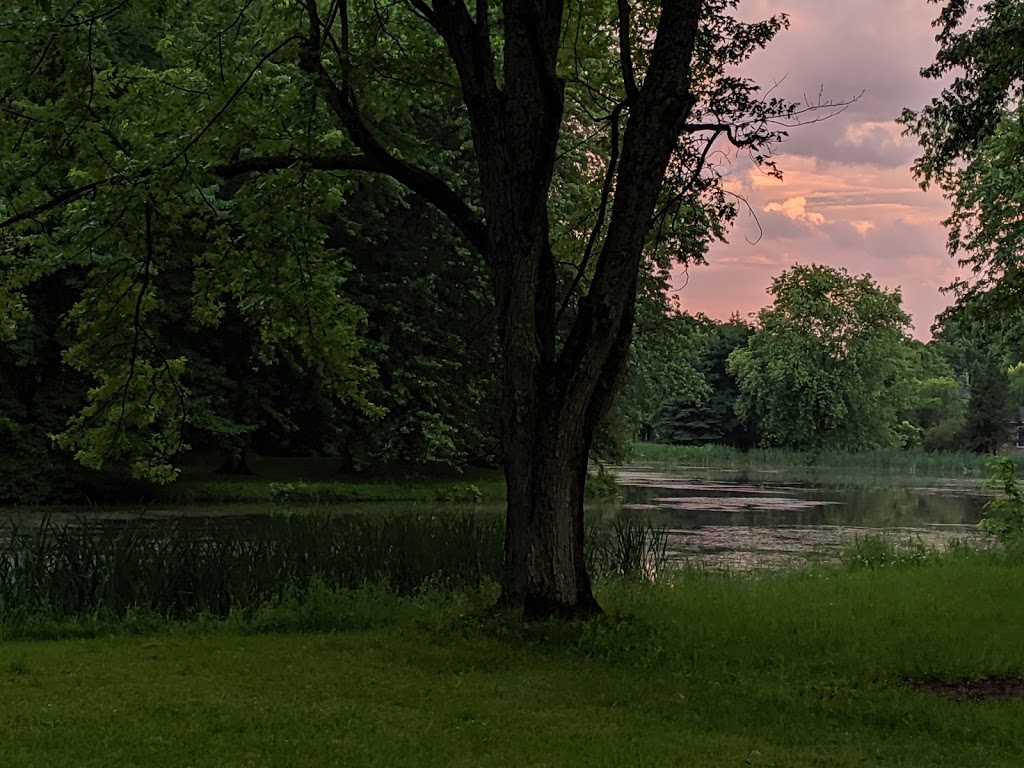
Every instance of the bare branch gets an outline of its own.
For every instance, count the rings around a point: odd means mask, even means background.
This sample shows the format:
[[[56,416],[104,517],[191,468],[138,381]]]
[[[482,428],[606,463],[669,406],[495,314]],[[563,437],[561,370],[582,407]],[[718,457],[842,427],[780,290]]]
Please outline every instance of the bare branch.
[[[620,118],[626,103],[622,102],[615,107],[611,116],[610,156],[606,170],[596,221],[592,229],[573,280],[556,315],[556,319],[562,316],[584,275],[603,227],[618,165]]]
[[[736,126],[724,123],[695,123],[684,126],[684,133],[695,133],[707,131],[713,132],[714,135],[712,141],[719,136],[724,134],[736,148],[750,146],[762,140],[758,134],[752,134],[746,137],[738,137],[735,133]]]

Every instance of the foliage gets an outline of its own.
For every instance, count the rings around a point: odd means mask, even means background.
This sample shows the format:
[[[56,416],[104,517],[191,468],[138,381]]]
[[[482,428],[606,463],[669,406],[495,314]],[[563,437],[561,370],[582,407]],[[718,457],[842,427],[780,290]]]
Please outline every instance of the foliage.
[[[268,605],[294,600],[304,603],[323,589],[334,591],[373,586],[395,594],[410,595],[424,589],[477,590],[498,580],[502,569],[501,547],[504,528],[499,514],[463,512],[427,513],[354,512],[333,514],[298,507],[329,500],[315,484],[279,483],[269,489],[282,511],[267,516],[189,519],[56,522],[46,519],[38,527],[10,524],[0,529],[0,623],[22,617],[61,619],[94,615],[118,621],[138,610],[171,619],[193,619],[202,615],[224,617],[237,612],[248,616]],[[587,531],[587,560],[593,574],[599,577],[653,578],[666,564],[666,532],[637,517],[621,514],[596,522]],[[474,507],[481,497],[475,485],[464,485],[440,491],[432,501]]]
[[[993,535],[1004,545],[1016,553],[1024,552],[1024,492],[1016,476],[1017,466],[1014,461],[1006,457],[996,457],[990,464],[992,474],[986,487],[999,491],[999,495],[985,504],[985,517],[979,525],[981,529]]]
[[[919,111],[904,110],[901,120],[907,132],[918,139],[922,152],[913,169],[922,186],[937,185],[952,203],[952,213],[945,223],[949,231],[948,250],[972,275],[952,286],[960,301],[983,304],[983,313],[995,319],[1002,314],[1019,314],[1022,271],[1020,257],[1024,236],[1024,58],[1020,54],[1020,41],[1024,35],[1024,13],[1016,0],[988,0],[976,3],[963,0],[946,0],[935,24],[940,47],[934,63],[922,71],[922,77],[944,81],[941,94]]]
[[[667,547],[668,539],[667,531],[654,525],[642,515],[632,514],[627,510],[615,516],[607,525],[594,527],[590,530],[587,544],[588,570],[594,573],[634,579],[655,580],[660,574],[664,575],[668,561]]]
[[[622,489],[614,475],[606,471],[601,467],[598,472],[588,472],[585,488],[585,492],[588,499],[611,500],[616,500],[622,497]]]
[[[990,359],[979,364],[971,381],[971,392],[964,429],[964,437],[967,449],[981,453],[993,453],[1006,441],[1008,433],[1009,413],[1008,381],[1005,367],[998,360]]]
[[[36,319],[18,338],[0,342],[0,503],[38,503],[57,500],[76,501],[81,499],[74,486],[77,476],[70,455],[53,445],[49,435],[60,432],[69,417],[83,406],[86,385],[85,378],[60,362],[61,343],[60,316],[70,308],[75,292],[72,276],[38,281],[25,292],[26,306]]]
[[[333,418],[338,427],[330,452],[339,454],[344,466],[357,469],[378,464],[444,462],[457,465],[469,463],[495,464],[501,457],[497,443],[499,386],[498,341],[488,273],[480,258],[465,248],[439,214],[422,201],[382,190],[380,182],[363,184],[370,197],[349,203],[340,213],[338,223],[346,228],[345,251],[359,267],[348,274],[343,290],[367,315],[362,354],[378,374],[364,385],[367,398],[381,410],[365,414],[348,408]]]
[[[412,593],[428,582],[442,583],[448,588],[476,588],[500,576],[502,527],[498,516],[451,515],[296,515],[271,516],[249,522],[179,520],[168,524],[142,521],[105,525],[43,523],[37,530],[15,527],[7,531],[0,548],[0,605],[5,613],[48,614],[55,618],[95,613],[116,618],[138,608],[171,618],[193,618],[201,614],[225,616],[235,611],[252,612],[264,604],[293,594],[306,595],[316,582],[336,591],[372,584],[403,594]]]
[[[996,309],[991,291],[970,296],[963,295],[939,317],[934,328],[935,339],[932,345],[955,369],[960,388],[960,395],[966,406],[961,416],[935,428],[937,438],[948,448],[963,448],[984,452],[992,452],[1002,445],[1010,435],[1009,427],[1017,420],[1020,405],[1014,385],[1019,389],[1018,364],[1024,357],[1021,341],[1024,330],[1024,313],[1006,306]]]
[[[963,450],[965,445],[964,432],[964,419],[945,421],[927,430],[922,437],[921,445],[928,452],[943,452],[948,453]]]
[[[776,448],[756,448],[744,451],[728,446],[711,445],[697,446],[673,446],[647,443],[637,446],[637,460],[641,462],[665,464],[691,468],[723,468],[739,470],[772,470],[783,469],[797,473],[808,472],[819,473],[823,470],[833,475],[843,476],[843,472],[866,473],[872,478],[882,474],[900,477],[915,476],[980,476],[986,473],[988,457],[971,452],[927,452],[921,449],[888,448],[854,452],[841,450],[827,449],[810,452]]]
[[[962,432],[965,416],[965,404],[955,372],[933,344],[926,345],[916,340],[905,339],[902,346],[894,397],[902,405],[896,417],[901,420],[897,428],[898,443],[904,447],[924,446],[926,450],[955,450],[962,447]]]
[[[754,329],[737,316],[722,324],[699,314],[694,320],[697,330],[694,346],[698,349],[696,368],[703,375],[708,393],[705,397],[674,398],[662,405],[655,423],[655,433],[659,441],[673,444],[698,445],[709,443],[720,443],[742,448],[751,448],[757,441],[756,425],[748,420],[741,420],[736,413],[735,406],[739,391],[735,376],[728,370],[728,357],[737,349],[746,345]]]
[[[897,363],[909,318],[902,310],[899,291],[887,291],[877,286],[869,275],[851,277],[845,270],[813,265],[792,267],[774,280],[769,290],[774,297],[772,306],[759,312],[759,327],[750,338],[746,349],[739,349],[729,357],[729,369],[739,381],[740,394],[736,407],[740,417],[756,419],[765,444],[801,449],[841,448],[859,449],[896,444],[894,430],[900,405],[896,397]]]
[[[881,536],[870,535],[858,538],[841,552],[840,561],[849,568],[887,568],[919,565],[936,560],[938,556],[936,552],[931,551],[919,538],[900,542]]]
[[[267,482],[263,477],[202,479],[190,476],[170,486],[153,489],[151,497],[161,504],[193,506],[197,505],[254,504],[264,508],[287,507],[317,507],[368,502],[379,503],[412,504],[423,502],[475,503],[482,502],[498,504],[505,499],[504,480],[497,471],[483,471],[466,475],[446,473],[435,478],[411,475],[400,476],[396,468],[389,475],[373,476],[362,474],[347,480],[320,480],[284,479]]]
[[[159,316],[169,294],[168,280],[187,253],[193,296],[191,321],[216,329],[232,311],[256,330],[255,365],[272,365],[284,349],[303,357],[331,392],[356,407],[369,408],[358,388],[370,373],[358,359],[357,329],[364,316],[342,293],[346,260],[326,247],[325,219],[354,188],[349,183],[291,168],[261,178],[257,184],[217,187],[209,176],[211,163],[250,144],[273,146],[289,139],[291,119],[281,109],[317,124],[308,91],[276,54],[291,38],[292,28],[271,21],[267,2],[240,16],[226,2],[198,8],[171,1],[152,14],[135,2],[108,9],[47,3],[45,8],[9,6],[2,21],[10,34],[0,50],[0,67],[12,75],[0,137],[3,161],[2,218],[28,221],[5,230],[5,268],[0,294],[9,333],[26,320],[22,291],[43,275],[73,267],[83,278],[81,291],[66,320],[71,333],[64,362],[94,380],[85,405],[62,434],[61,441],[87,467],[125,460],[138,475],[163,482],[174,477],[173,459],[187,445],[181,430],[187,415],[186,358],[167,346]],[[216,37],[215,56],[200,37],[181,33],[202,28],[226,30]],[[330,143],[320,134],[307,136],[307,150]]]
[[[652,278],[639,300],[625,379],[613,407],[595,438],[592,454],[597,460],[620,463],[630,457],[628,448],[638,436],[642,439],[651,435],[657,416],[666,403],[675,401],[702,402],[712,393],[702,369],[703,341],[700,326],[668,300],[665,293],[667,276],[661,275],[656,281]]]
[[[1024,406],[1024,362],[1019,362],[1014,365],[1010,366],[1007,371],[1008,385],[1008,401],[1012,408],[1014,414],[1017,415]]]

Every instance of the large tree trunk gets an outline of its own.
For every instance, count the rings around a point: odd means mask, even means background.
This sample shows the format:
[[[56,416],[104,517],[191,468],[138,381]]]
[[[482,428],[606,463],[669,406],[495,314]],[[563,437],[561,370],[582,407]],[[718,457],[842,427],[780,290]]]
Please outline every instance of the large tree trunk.
[[[566,434],[566,424],[545,404],[537,407],[532,417],[536,427],[536,441],[521,441],[506,446],[505,466],[508,494],[505,541],[505,556],[501,604],[522,613],[527,618],[560,617],[571,618],[595,613],[600,609],[593,596],[584,556],[583,494],[586,475],[588,442],[583,430],[575,429],[573,434]]]
[[[587,378],[583,386],[568,387],[556,367],[528,399],[506,386],[504,435],[505,469],[508,496],[505,539],[505,556],[500,605],[520,613],[524,618],[584,618],[601,611],[594,597],[585,561],[584,494],[590,449],[596,429],[613,401],[616,382],[620,379],[630,341],[633,316],[631,303],[624,315],[620,332],[609,339],[599,374]],[[506,377],[515,377],[516,371],[506,369]]]
[[[659,33],[643,89],[634,93],[616,177],[616,188],[608,224],[587,295],[580,300],[569,331],[559,345],[559,291],[550,239],[548,206],[564,103],[563,83],[556,74],[562,11],[559,0],[505,4],[504,31],[505,90],[499,90],[477,66],[483,44],[451,45],[459,67],[481,172],[480,183],[503,351],[502,431],[508,498],[501,604],[529,618],[586,616],[599,611],[585,566],[583,497],[590,446],[598,425],[609,408],[625,366],[632,330],[638,277],[646,234],[664,172],[683,123],[696,98],[688,90],[690,64],[701,4],[696,0],[669,4],[661,18],[667,34]]]

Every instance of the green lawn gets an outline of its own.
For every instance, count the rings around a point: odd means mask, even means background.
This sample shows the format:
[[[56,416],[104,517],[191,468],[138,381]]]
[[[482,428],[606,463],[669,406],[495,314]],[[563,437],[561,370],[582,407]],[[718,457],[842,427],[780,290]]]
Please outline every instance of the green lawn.
[[[514,627],[466,613],[466,601],[402,601],[379,594],[357,602],[356,615],[326,602],[281,620],[163,626],[157,633],[68,640],[8,641],[0,645],[0,766],[318,766],[349,765],[484,766],[1019,766],[1024,763],[1024,701],[955,703],[911,690],[905,678],[1024,674],[1024,569],[984,555],[960,556],[914,567],[751,576],[689,573],[655,587],[604,584],[600,594],[611,615],[591,624]],[[302,634],[297,627],[329,626],[336,613],[335,631]]]

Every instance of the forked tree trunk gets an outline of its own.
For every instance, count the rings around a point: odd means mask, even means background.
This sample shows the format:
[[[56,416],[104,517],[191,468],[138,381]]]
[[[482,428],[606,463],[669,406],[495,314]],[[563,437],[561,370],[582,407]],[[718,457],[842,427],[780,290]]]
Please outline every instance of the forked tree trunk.
[[[480,184],[503,352],[502,438],[508,497],[501,604],[527,618],[587,616],[599,611],[585,564],[583,499],[589,451],[596,428],[609,408],[624,369],[633,327],[637,285],[645,239],[667,163],[696,97],[689,91],[691,62],[702,5],[701,0],[665,2],[643,87],[627,86],[630,108],[615,177],[608,221],[586,295],[579,298],[569,331],[560,328],[560,293],[549,229],[549,200],[563,115],[564,87],[556,68],[562,28],[561,0],[531,0],[504,3],[504,89],[497,89],[486,36],[472,26],[462,2],[434,3],[438,24],[459,71],[480,167]]]
[[[600,612],[592,587],[585,559],[584,498],[590,448],[597,427],[613,401],[616,385],[626,364],[633,320],[633,301],[627,301],[618,333],[609,338],[593,371],[567,376],[555,366],[538,375],[538,386],[524,398],[522,372],[506,360],[506,391],[503,409],[504,466],[508,493],[504,550],[505,555],[500,606],[529,619],[556,618],[585,618]]]

